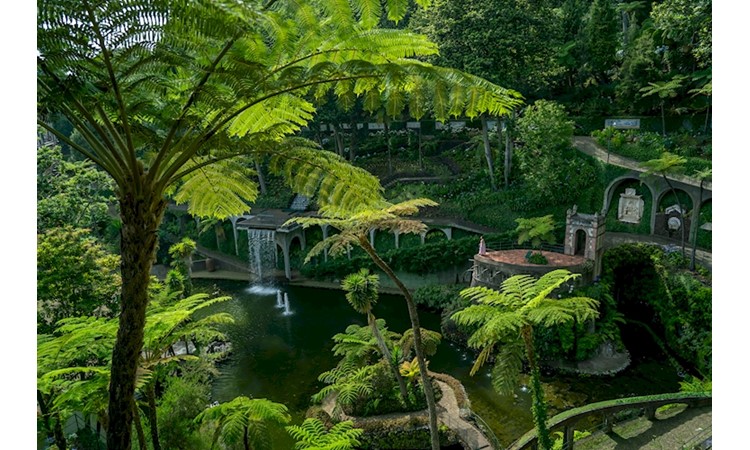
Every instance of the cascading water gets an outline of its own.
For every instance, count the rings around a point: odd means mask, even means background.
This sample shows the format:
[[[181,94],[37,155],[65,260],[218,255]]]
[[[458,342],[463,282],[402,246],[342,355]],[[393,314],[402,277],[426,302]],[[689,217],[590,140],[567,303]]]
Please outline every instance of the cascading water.
[[[286,316],[293,314],[291,313],[288,295],[286,292],[283,295],[283,306],[284,310],[283,315]]]
[[[275,265],[276,253],[275,234],[275,230],[259,229],[248,229],[249,261],[249,269],[259,282],[265,276],[270,275]]]

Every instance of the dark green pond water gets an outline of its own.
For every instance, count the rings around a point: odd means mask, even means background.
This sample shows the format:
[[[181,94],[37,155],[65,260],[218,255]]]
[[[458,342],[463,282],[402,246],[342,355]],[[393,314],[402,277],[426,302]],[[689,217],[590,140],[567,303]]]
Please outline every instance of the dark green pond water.
[[[321,372],[331,369],[337,362],[331,351],[333,335],[343,331],[350,324],[366,325],[365,317],[353,311],[346,301],[343,291],[291,286],[279,286],[288,295],[290,315],[277,307],[276,288],[256,289],[247,283],[230,281],[214,281],[197,283],[197,288],[204,289],[214,285],[224,292],[233,296],[233,300],[214,306],[212,312],[227,311],[235,318],[236,323],[227,327],[226,331],[233,344],[233,355],[220,365],[220,376],[214,381],[213,398],[223,403],[239,395],[264,398],[287,405],[295,423],[301,423],[311,395],[324,386],[316,379]],[[492,390],[488,373],[484,370],[474,376],[468,376],[474,356],[444,341],[430,361],[430,370],[449,374],[460,380],[467,390],[473,409],[490,425],[501,442],[506,446],[532,427],[529,396],[525,389],[518,389],[516,397],[501,397]],[[624,396],[677,391],[679,378],[673,369],[656,357],[635,358],[630,368],[615,377],[558,377],[543,380],[553,382],[562,395],[571,394],[580,404]],[[406,305],[402,297],[383,294],[374,310],[377,317],[385,319],[390,330],[401,333],[410,327]],[[434,312],[420,311],[421,327],[439,331],[440,316]],[[281,431],[274,436],[275,449],[293,448],[293,441]]]

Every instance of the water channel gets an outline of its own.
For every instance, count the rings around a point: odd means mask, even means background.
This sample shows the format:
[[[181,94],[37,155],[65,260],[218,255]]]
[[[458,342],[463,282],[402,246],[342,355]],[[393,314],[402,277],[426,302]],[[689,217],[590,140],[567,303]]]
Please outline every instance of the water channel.
[[[216,280],[196,282],[198,289],[216,288],[233,296],[233,300],[212,306],[211,312],[226,311],[235,318],[235,324],[227,326],[226,331],[233,344],[233,355],[219,366],[220,373],[213,385],[213,400],[224,402],[241,395],[257,398],[265,398],[287,405],[292,415],[293,423],[302,423],[311,396],[324,386],[316,380],[319,374],[334,367],[338,360],[331,352],[333,335],[343,331],[350,324],[366,325],[366,319],[348,306],[343,291],[295,286],[254,287],[245,282]],[[430,370],[446,373],[460,380],[466,388],[473,409],[490,425],[502,444],[506,446],[532,427],[529,394],[524,387],[519,387],[515,397],[501,397],[494,392],[486,369],[472,377],[469,373],[473,360],[473,355],[444,340],[430,362]],[[542,381],[552,383],[570,408],[589,402],[634,395],[642,395],[677,391],[680,378],[674,369],[656,355],[635,356],[630,367],[616,376],[598,377],[548,377]],[[390,330],[401,333],[410,327],[405,301],[400,296],[382,295],[374,310],[375,316],[385,319]],[[440,315],[429,311],[420,311],[421,327],[439,331]],[[274,435],[275,449],[293,448],[293,441],[282,431]]]

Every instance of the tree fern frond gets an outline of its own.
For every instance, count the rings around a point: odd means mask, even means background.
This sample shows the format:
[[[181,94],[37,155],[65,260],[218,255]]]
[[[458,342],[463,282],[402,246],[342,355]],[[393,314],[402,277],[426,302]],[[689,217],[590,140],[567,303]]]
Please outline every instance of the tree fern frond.
[[[518,385],[523,363],[524,348],[517,340],[516,342],[503,345],[497,355],[491,373],[491,381],[494,389],[502,395],[511,395]]]
[[[236,160],[223,160],[201,168],[187,175],[173,197],[178,204],[187,203],[189,213],[197,217],[212,217],[223,219],[249,211],[248,204],[256,199],[258,194],[257,184],[251,179],[255,174],[254,170]]]

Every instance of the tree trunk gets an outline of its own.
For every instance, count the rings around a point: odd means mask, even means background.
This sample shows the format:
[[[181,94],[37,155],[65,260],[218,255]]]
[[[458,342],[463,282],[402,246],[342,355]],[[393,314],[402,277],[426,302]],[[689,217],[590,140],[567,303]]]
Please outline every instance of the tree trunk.
[[[151,268],[155,259],[157,243],[157,230],[162,218],[166,203],[160,194],[142,191],[147,188],[141,187],[140,192],[123,192],[120,197],[120,207],[122,223],[121,234],[121,274],[122,278],[121,307],[117,337],[113,351],[109,392],[107,446],[108,450],[131,450],[131,431],[133,416],[132,402],[135,389],[136,373],[143,343],[146,309],[148,302],[148,289]]]
[[[357,129],[357,125],[353,113],[350,120],[351,134],[350,138],[349,155],[349,160],[353,163],[355,159],[356,155],[357,135],[356,137]]]
[[[422,146],[421,124],[421,121],[417,132],[418,134],[418,153],[419,165],[420,171],[424,169],[423,159]]]
[[[249,439],[249,429],[246,425],[244,428],[243,441],[244,450],[250,450]]]
[[[511,173],[512,165],[512,150],[511,143],[510,122],[506,123],[505,140],[505,144],[504,177],[505,188],[507,189],[509,185],[509,178]],[[515,111],[513,111],[513,117],[515,117]]]
[[[158,429],[155,388],[156,381],[154,378],[146,388],[146,394],[148,405],[147,419],[148,419],[151,430],[151,438],[153,450],[160,450],[160,445],[158,433]]]
[[[393,172],[392,163],[392,144],[390,134],[388,121],[386,120],[384,123],[384,129],[387,146],[388,166],[388,177],[392,176]]]
[[[261,165],[259,161],[255,159],[254,163],[255,163],[256,172],[258,177],[260,193],[262,194],[266,194],[267,190],[263,173]]]
[[[684,259],[686,255],[685,250],[686,233],[685,232],[685,216],[683,208],[680,200],[675,189],[667,177],[666,174],[662,173],[663,178],[669,187],[674,196],[680,211],[681,227],[680,225],[681,246],[682,256]]]
[[[377,327],[375,316],[370,312],[367,313],[368,322],[382,355],[387,362],[393,373],[398,383],[400,393],[406,405],[408,399],[408,394],[405,382],[393,360],[390,352],[386,344],[382,335]]]
[[[486,117],[482,116],[481,120],[482,132],[482,137],[484,149],[485,156],[487,163],[488,167],[491,186],[493,191],[497,190],[494,175],[494,169],[492,153],[488,135],[488,129]]]
[[[55,412],[53,413],[54,423],[54,435],[55,443],[59,450],[66,450],[67,446],[66,440],[64,436],[62,421],[60,417],[59,413]]]
[[[537,431],[538,442],[540,450],[552,450],[552,443],[546,423],[547,419],[547,410],[540,378],[540,371],[536,361],[533,340],[533,328],[529,325],[524,325],[521,331],[525,346],[527,359],[530,367],[530,376],[532,400],[532,410],[535,427]]]
[[[135,400],[133,402],[133,411],[134,417],[133,421],[135,425],[136,432],[139,445],[140,450],[147,450],[145,434],[143,430],[142,424],[140,418],[139,412]]]
[[[695,271],[696,265],[697,241],[700,223],[700,210],[702,203],[703,199],[704,183],[704,179],[701,179],[699,191],[699,201],[697,207],[697,214],[693,215],[698,217],[697,223],[694,224],[695,230],[693,237],[692,250],[690,266],[690,271]]]
[[[360,244],[380,269],[384,271],[389,278],[395,283],[405,297],[414,336],[414,343],[415,351],[420,371],[420,376],[422,383],[428,408],[429,426],[432,450],[440,450],[436,405],[431,382],[428,375],[428,371],[424,355],[421,336],[421,329],[416,306],[410,293],[406,287],[387,264],[379,256],[375,250],[370,244],[366,237],[362,236],[358,239]]]

